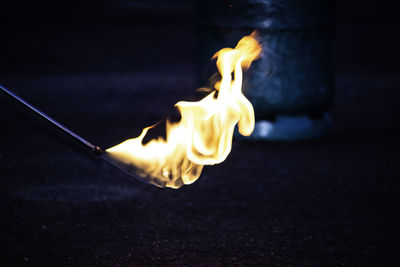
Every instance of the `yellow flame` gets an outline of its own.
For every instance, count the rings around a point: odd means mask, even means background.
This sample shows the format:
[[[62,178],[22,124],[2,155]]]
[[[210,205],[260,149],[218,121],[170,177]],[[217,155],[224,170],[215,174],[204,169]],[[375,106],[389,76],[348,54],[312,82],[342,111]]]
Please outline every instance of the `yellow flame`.
[[[199,178],[204,165],[211,165],[220,163],[225,160],[231,150],[232,140],[235,125],[238,124],[239,133],[245,136],[251,135],[254,128],[254,111],[251,104],[242,93],[242,69],[248,69],[252,61],[256,59],[261,51],[261,46],[256,40],[253,34],[242,38],[234,49],[230,48],[224,48],[216,53],[212,58],[217,58],[217,66],[222,78],[215,85],[215,90],[198,102],[190,102],[180,101],[175,105],[181,114],[181,121],[174,123],[167,121],[166,126],[167,140],[160,138],[152,140],[143,146],[142,141],[151,127],[145,128],[139,137],[127,140],[118,145],[106,150],[107,156],[115,163],[129,167],[138,176],[151,183],[161,187],[178,188],[184,184],[191,184]]]

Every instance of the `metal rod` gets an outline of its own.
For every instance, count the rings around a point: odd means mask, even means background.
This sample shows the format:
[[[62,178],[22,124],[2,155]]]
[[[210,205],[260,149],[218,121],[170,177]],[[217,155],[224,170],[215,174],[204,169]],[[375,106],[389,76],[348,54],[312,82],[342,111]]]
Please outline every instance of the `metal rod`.
[[[103,151],[100,147],[92,144],[60,123],[56,121],[44,113],[40,110],[33,106],[17,95],[11,91],[0,84],[0,89],[7,94],[36,113],[63,131],[68,134],[76,140],[80,142],[91,149],[96,155],[101,155]]]

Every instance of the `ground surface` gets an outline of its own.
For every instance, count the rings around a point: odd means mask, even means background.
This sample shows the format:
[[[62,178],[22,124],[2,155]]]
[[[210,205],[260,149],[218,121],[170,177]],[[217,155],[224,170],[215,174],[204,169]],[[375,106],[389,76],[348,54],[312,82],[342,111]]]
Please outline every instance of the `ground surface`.
[[[153,266],[157,265],[246,266],[251,264],[269,266],[384,266],[400,264],[400,218],[399,214],[400,184],[398,108],[399,84],[396,65],[389,59],[396,58],[399,41],[387,18],[382,20],[370,15],[379,8],[367,4],[365,12],[358,12],[359,23],[354,22],[354,13],[360,6],[338,3],[336,97],[331,111],[334,127],[330,135],[320,140],[289,143],[235,141],[231,154],[225,162],[213,167],[206,167],[202,176],[196,183],[178,190],[161,189],[136,181],[77,146],[72,149],[70,141],[27,113],[2,95],[0,101],[1,144],[0,149],[0,266]],[[15,26],[21,34],[8,33],[11,41],[2,45],[11,51],[1,55],[6,61],[16,63],[9,68],[2,65],[1,81],[27,99],[92,142],[107,147],[137,135],[141,128],[157,121],[178,100],[192,97],[192,90],[196,88],[194,62],[195,32],[193,28],[193,5],[180,2],[168,13],[155,5],[150,14],[139,12],[143,17],[126,28],[115,25],[108,28],[101,24],[70,32],[69,27],[60,25],[44,27],[45,23]],[[163,23],[151,23],[151,14],[156,15]],[[381,56],[371,53],[371,49],[380,50]],[[162,43],[168,54],[159,49]],[[30,42],[25,48],[21,41]]]

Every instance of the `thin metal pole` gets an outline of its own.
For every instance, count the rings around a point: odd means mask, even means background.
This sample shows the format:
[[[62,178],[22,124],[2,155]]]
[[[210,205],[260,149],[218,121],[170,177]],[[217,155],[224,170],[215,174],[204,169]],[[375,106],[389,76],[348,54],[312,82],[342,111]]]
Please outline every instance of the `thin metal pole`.
[[[60,123],[56,121],[44,113],[40,110],[33,106],[17,95],[11,91],[0,84],[0,89],[7,94],[36,113],[37,114],[51,123],[83,144],[88,147],[97,155],[101,155],[103,151],[100,147],[92,144],[77,134],[70,130]]]

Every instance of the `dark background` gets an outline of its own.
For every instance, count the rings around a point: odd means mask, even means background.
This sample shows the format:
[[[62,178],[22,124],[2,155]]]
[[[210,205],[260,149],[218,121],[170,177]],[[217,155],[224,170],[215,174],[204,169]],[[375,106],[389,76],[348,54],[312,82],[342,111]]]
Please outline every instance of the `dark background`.
[[[105,163],[46,124],[0,93],[0,266],[112,266],[181,265],[223,266],[238,265],[291,266],[387,266],[400,265],[399,168],[399,132],[398,108],[400,80],[398,70],[400,39],[396,23],[399,12],[386,1],[351,1],[336,2],[335,70],[336,86],[334,103],[331,109],[333,128],[330,135],[319,140],[290,143],[253,142],[235,140],[231,154],[223,164],[206,168],[198,182],[179,190],[161,189],[136,181]],[[138,135],[141,129],[161,119],[179,99],[195,99],[196,79],[196,5],[190,1],[118,1],[82,5],[74,7],[61,3],[50,5],[0,4],[0,82],[93,143],[108,147]]]

